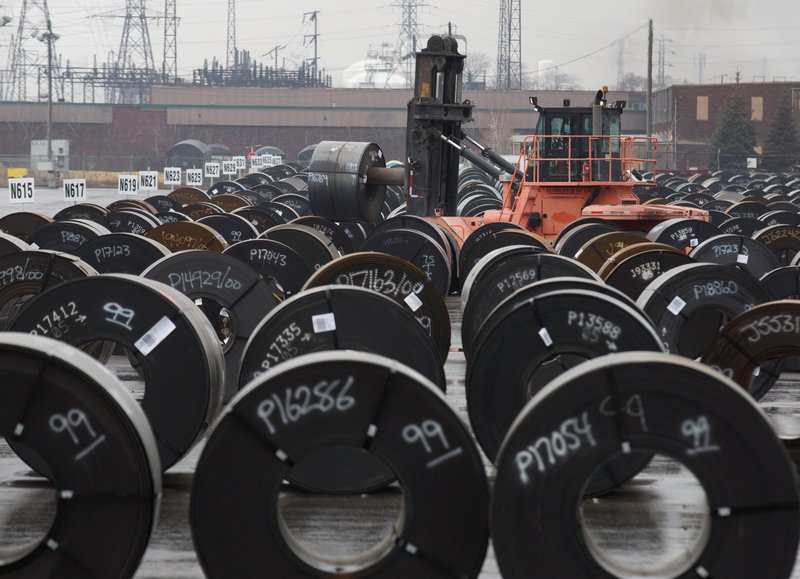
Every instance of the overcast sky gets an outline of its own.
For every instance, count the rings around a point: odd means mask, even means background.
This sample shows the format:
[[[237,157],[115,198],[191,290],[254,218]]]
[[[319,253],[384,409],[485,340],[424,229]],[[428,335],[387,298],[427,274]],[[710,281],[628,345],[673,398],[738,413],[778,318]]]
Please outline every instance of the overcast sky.
[[[549,60],[559,66],[559,72],[573,77],[581,88],[592,90],[603,84],[615,86],[620,58],[624,72],[646,76],[647,20],[654,20],[654,75],[658,75],[658,51],[661,37],[665,48],[665,74],[677,81],[698,82],[703,59],[703,82],[731,82],[738,68],[743,80],[800,80],[800,0],[561,0],[557,2],[521,1],[522,60],[527,71],[536,72],[538,61]],[[310,38],[315,26],[305,14],[317,10],[319,65],[333,76],[335,84],[341,84],[341,71],[387,42],[394,46],[398,39],[402,14],[398,1],[370,0],[295,0],[281,3],[274,0],[236,0],[237,46],[265,63],[274,62],[273,48],[280,45],[279,63],[290,67],[314,55]],[[60,35],[56,50],[78,67],[91,65],[94,53],[101,63],[120,48],[125,0],[48,0],[53,30]],[[467,38],[467,54],[484,54],[493,76],[497,57],[498,2],[483,0],[438,0],[419,5],[416,15],[423,44],[430,34],[445,32],[450,21],[454,32]],[[204,59],[225,61],[228,0],[177,0],[178,26],[178,74],[190,80],[192,69],[202,66]],[[6,13],[15,19],[0,31],[0,67],[6,68],[8,44],[18,25],[22,0],[0,0],[0,16]],[[147,21],[156,66],[160,68],[163,57],[164,18]],[[147,12],[154,17],[163,15],[165,0],[146,0]],[[29,11],[35,12],[33,6],[43,1],[28,0]],[[624,52],[619,51],[619,40],[624,38]]]

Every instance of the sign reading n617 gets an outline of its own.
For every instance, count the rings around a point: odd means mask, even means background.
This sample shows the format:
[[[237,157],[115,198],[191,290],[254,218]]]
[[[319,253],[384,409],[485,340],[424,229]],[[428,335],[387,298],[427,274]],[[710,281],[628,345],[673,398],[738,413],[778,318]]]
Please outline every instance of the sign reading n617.
[[[22,178],[12,178],[8,180],[9,192],[9,198],[11,203],[19,203],[34,202],[35,198],[35,192],[34,179],[30,177],[26,177]]]
[[[65,179],[63,183],[64,201],[85,201],[86,197],[86,184],[85,179]]]

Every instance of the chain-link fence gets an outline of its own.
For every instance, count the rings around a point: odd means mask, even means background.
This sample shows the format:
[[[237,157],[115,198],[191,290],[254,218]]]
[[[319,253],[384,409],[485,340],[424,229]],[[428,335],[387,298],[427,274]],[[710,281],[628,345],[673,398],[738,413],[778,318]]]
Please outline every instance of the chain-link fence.
[[[160,157],[126,156],[104,156],[79,154],[67,156],[54,156],[51,161],[44,157],[38,157],[27,155],[8,155],[0,156],[0,186],[6,186],[8,177],[32,176],[41,186],[57,186],[61,180],[68,178],[85,178],[89,187],[117,187],[117,175],[145,171],[162,171],[165,165],[165,159]]]

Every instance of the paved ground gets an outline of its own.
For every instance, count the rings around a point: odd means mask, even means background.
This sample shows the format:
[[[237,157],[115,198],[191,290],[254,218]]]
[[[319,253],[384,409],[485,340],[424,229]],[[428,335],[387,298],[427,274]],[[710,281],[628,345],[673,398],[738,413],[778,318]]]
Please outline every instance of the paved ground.
[[[645,564],[668,559],[691,547],[705,519],[705,500],[702,490],[691,475],[674,462],[661,458],[619,491],[601,498],[585,501],[583,512],[593,540],[610,556],[630,565]],[[320,552],[335,554],[360,552],[389,531],[399,509],[400,493],[395,487],[369,495],[329,499],[317,496],[311,497],[287,488],[282,498],[285,519],[298,538]],[[188,503],[193,471],[202,448],[202,443],[164,475],[160,518],[136,577],[186,578],[203,576],[194,551],[188,522]],[[32,473],[2,442],[0,446],[0,558],[3,548],[42,536],[53,517],[54,497],[46,482]],[[768,412],[784,431],[800,432],[797,419],[793,418],[797,407],[793,391],[800,375],[791,375],[781,382],[765,403]],[[467,423],[464,386],[465,360],[461,352],[452,352],[445,367],[449,402]],[[37,205],[24,208],[51,215],[65,205],[56,191],[37,190]],[[111,367],[133,392],[140,388],[124,358],[114,357]],[[460,313],[457,300],[448,299],[453,324],[453,348],[459,348]],[[480,579],[500,578],[493,552],[490,548]],[[104,205],[118,197],[115,192],[90,190],[88,201]],[[23,209],[8,204],[7,197],[0,204],[0,213]],[[486,461],[486,470],[491,480],[492,466]],[[792,576],[800,579],[800,571],[796,570]]]

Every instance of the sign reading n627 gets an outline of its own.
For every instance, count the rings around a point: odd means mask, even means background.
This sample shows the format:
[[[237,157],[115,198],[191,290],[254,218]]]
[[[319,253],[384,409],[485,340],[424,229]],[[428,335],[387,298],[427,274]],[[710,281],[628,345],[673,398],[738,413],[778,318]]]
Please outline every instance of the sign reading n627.
[[[35,198],[35,192],[34,179],[30,177],[26,177],[22,178],[12,178],[8,180],[9,192],[9,198],[11,203],[19,203],[34,202]]]

